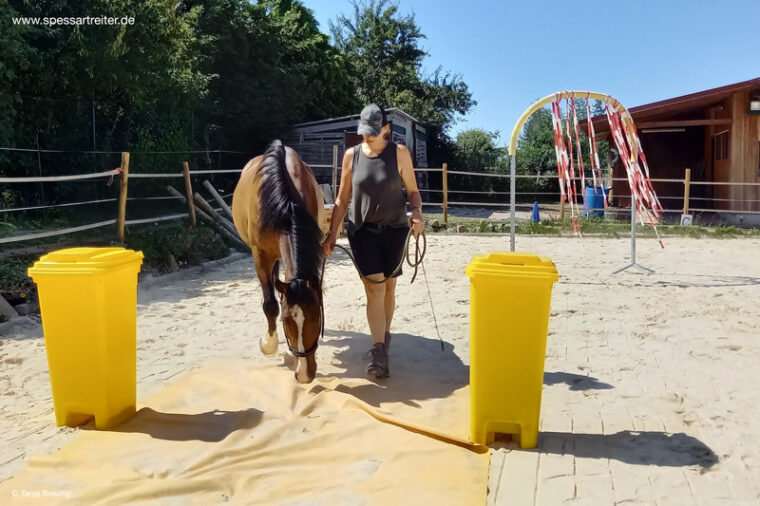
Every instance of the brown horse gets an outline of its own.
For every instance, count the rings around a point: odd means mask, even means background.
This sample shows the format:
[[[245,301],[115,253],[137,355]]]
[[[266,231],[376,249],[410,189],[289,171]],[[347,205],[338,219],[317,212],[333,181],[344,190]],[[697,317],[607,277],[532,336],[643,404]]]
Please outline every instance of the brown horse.
[[[322,193],[309,167],[299,157],[295,151],[276,140],[272,143],[264,154],[249,161],[244,168],[233,195],[232,209],[235,225],[243,241],[250,246],[263,293],[263,309],[268,321],[268,333],[258,341],[264,355],[273,355],[278,351],[277,320],[279,309],[274,290],[279,291],[284,332],[289,349],[297,358],[295,377],[301,384],[312,381],[316,373],[315,353],[324,323],[321,278],[322,258],[322,232],[319,225],[324,207]],[[285,269],[285,282],[279,280],[279,265],[281,259]]]

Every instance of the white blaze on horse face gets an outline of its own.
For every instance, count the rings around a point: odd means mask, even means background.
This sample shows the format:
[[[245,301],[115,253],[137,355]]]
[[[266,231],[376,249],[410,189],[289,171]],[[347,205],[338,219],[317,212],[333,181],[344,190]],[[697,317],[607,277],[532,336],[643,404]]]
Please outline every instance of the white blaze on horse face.
[[[305,319],[302,309],[298,305],[294,305],[292,309],[292,316],[297,326],[298,332],[298,340],[297,344],[299,352],[304,352],[305,350],[303,343],[303,326]]]
[[[298,335],[297,348],[299,352],[305,352],[305,348],[303,342],[303,326],[305,319],[302,309],[298,305],[294,305],[291,311],[294,320],[298,330]],[[306,357],[299,357],[297,363],[296,374],[301,382],[310,380],[306,377],[308,368]]]

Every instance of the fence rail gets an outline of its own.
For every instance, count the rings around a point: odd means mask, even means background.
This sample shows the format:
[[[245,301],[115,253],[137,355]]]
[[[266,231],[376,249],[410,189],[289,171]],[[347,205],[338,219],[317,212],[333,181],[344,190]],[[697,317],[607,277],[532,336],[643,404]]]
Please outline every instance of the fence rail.
[[[167,215],[151,218],[126,220],[126,203],[135,201],[170,200],[176,198],[171,196],[127,197],[128,179],[133,178],[144,179],[185,178],[186,190],[192,202],[192,189],[189,176],[212,174],[239,174],[242,170],[189,170],[186,162],[182,162],[186,169],[167,173],[142,173],[129,171],[129,152],[45,150],[18,148],[0,148],[0,151],[20,151],[58,153],[122,154],[121,167],[102,172],[57,176],[21,177],[0,177],[0,183],[9,184],[75,181],[79,182],[91,179],[120,177],[120,194],[118,198],[97,199],[79,202],[0,209],[0,214],[43,209],[69,207],[119,202],[117,218],[64,229],[0,238],[0,244],[24,241],[69,234],[110,225],[117,224],[117,237],[122,243],[125,226],[178,219],[189,215],[193,223],[193,206],[189,204],[188,213]],[[448,221],[448,211],[450,206],[509,207],[509,199],[503,201],[475,202],[470,200],[450,201],[449,195],[481,195],[493,197],[510,195],[510,191],[480,191],[454,188],[450,187],[449,175],[504,179],[510,178],[509,174],[501,174],[448,169],[447,164],[442,167],[418,168],[416,172],[442,173],[442,189],[420,189],[428,192],[442,195],[442,202],[423,202],[424,207],[439,206],[443,207],[444,221]],[[691,181],[690,169],[686,169],[683,179],[653,178],[651,182],[682,184],[684,188],[684,196],[661,195],[660,200],[683,200],[683,209],[664,209],[668,213],[682,212],[687,215],[689,211],[700,212],[746,214],[760,214],[759,210],[711,209],[703,207],[690,207],[690,200],[704,202],[736,202],[736,199],[690,196],[690,186],[725,186],[758,187],[760,183],[716,181]],[[337,145],[332,148],[332,164],[310,164],[310,168],[331,169],[330,183],[333,194],[337,194],[337,180],[340,169]],[[229,153],[244,154],[244,152],[224,150],[199,151],[133,152],[156,154],[209,153]],[[518,174],[515,178],[532,180],[557,179],[557,175],[545,174]],[[540,192],[522,191],[513,193],[517,196],[524,195],[553,195],[560,196],[559,192]],[[628,182],[628,178],[608,178],[608,182]],[[617,198],[630,198],[630,195],[615,193]],[[576,177],[575,182],[579,183],[592,180]],[[759,203],[757,199],[742,199],[747,203]],[[564,206],[560,206],[560,212],[564,215]],[[231,193],[221,198],[230,198]],[[576,202],[579,207],[583,202]]]
[[[124,230],[126,226],[180,219],[189,215],[184,213],[137,219],[126,220],[126,203],[136,201],[176,200],[171,196],[127,197],[128,178],[156,179],[161,178],[188,178],[188,192],[192,192],[192,188],[189,184],[189,176],[194,175],[241,173],[241,170],[185,170],[175,173],[129,173],[129,152],[85,152],[54,150],[29,150],[21,148],[0,148],[0,150],[63,153],[120,153],[122,158],[121,167],[102,172],[55,176],[19,177],[1,177],[0,183],[11,184],[53,182],[54,183],[71,181],[80,182],[92,179],[120,176],[120,198],[112,198],[56,204],[0,209],[0,214],[6,213],[118,202],[118,216],[115,218],[78,226],[0,238],[0,244],[4,244],[61,236],[117,224],[117,241],[124,242]],[[153,154],[214,153],[244,153],[236,151],[215,150],[209,151],[162,152],[144,152]],[[233,195],[229,194],[221,198],[228,198]],[[187,168],[187,162],[183,162],[183,166]]]

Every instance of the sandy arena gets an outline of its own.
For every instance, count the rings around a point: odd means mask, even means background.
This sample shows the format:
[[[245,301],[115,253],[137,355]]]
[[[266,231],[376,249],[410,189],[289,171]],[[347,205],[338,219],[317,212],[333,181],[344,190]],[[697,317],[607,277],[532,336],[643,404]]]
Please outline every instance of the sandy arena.
[[[652,240],[639,240],[637,261],[657,272],[650,276],[610,273],[626,264],[630,245],[627,239],[517,237],[517,249],[549,257],[555,262],[561,279],[554,287],[547,350],[539,450],[520,451],[511,443],[493,444],[489,490],[489,504],[673,504],[757,504],[760,500],[760,340],[760,271],[758,239],[667,239],[664,251]],[[138,401],[163,389],[169,382],[213,359],[245,358],[254,363],[287,363],[282,343],[279,358],[264,358],[257,344],[266,327],[261,307],[261,294],[250,257],[240,257],[141,282],[138,298]],[[416,399],[443,398],[467,384],[469,356],[469,281],[463,271],[473,254],[509,249],[509,236],[430,235],[425,267],[440,331],[447,348],[441,353],[422,273],[411,287],[408,269],[399,283],[390,379],[379,384],[389,400],[414,403]],[[0,327],[0,482],[22,471],[31,456],[54,451],[75,439],[81,430],[55,427],[42,331],[36,320],[26,319]],[[317,353],[320,374],[363,375],[366,364],[360,357],[371,344],[363,308],[363,288],[349,259],[339,249],[326,266],[326,336]]]

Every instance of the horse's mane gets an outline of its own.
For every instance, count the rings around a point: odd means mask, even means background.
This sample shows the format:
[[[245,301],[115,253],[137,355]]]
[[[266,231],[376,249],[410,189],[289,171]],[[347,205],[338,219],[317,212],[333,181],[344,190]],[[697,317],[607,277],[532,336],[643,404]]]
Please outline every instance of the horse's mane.
[[[298,192],[287,170],[285,148],[280,140],[275,140],[270,145],[264,155],[264,159],[258,173],[260,179],[259,192],[259,204],[260,208],[259,223],[262,230],[278,232],[288,232],[292,255],[294,276],[289,283],[287,294],[288,302],[292,304],[301,304],[313,300],[310,292],[307,288],[307,281],[314,283],[314,287],[319,289],[320,275],[323,253],[321,243],[322,232],[316,221],[309,213],[304,201]]]

